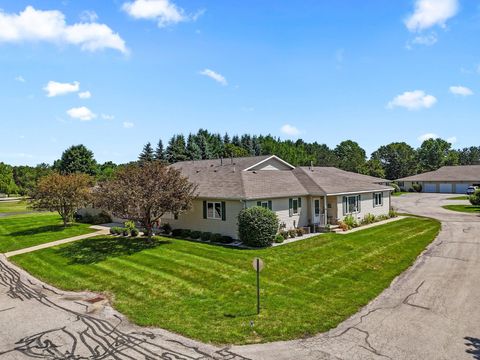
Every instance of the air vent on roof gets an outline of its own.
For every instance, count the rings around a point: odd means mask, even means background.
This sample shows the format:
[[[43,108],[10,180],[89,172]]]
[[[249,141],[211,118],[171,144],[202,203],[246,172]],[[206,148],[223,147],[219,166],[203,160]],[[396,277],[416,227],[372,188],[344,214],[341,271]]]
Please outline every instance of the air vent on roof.
[[[201,171],[197,169],[196,172],[197,173],[199,173]]]

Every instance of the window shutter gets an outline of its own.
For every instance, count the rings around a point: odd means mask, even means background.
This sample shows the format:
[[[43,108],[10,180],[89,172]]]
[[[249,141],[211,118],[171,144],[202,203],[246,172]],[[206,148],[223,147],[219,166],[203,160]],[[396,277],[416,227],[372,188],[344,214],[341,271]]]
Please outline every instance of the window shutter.
[[[207,219],[207,202],[205,201],[203,201],[203,219]]]
[[[261,201],[257,201],[257,206],[260,207],[261,207]]]
[[[272,202],[270,199],[268,202],[268,207],[271,211],[272,209]]]
[[[302,201],[300,200],[302,200],[299,196],[298,201],[298,208],[300,209],[302,206]]]
[[[358,207],[357,211],[360,212],[361,212],[361,195],[358,195]]]
[[[291,198],[289,198],[289,217],[292,217],[293,215],[293,199]]]
[[[222,221],[226,221],[226,204],[225,202],[221,202],[222,219]]]
[[[343,215],[345,216],[347,212],[347,206],[348,206],[347,202],[347,198],[345,195],[343,198]]]

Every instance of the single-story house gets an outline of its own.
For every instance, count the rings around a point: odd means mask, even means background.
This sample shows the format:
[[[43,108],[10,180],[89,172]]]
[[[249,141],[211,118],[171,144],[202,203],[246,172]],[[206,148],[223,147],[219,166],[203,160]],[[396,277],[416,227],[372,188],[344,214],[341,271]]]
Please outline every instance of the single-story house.
[[[414,184],[420,184],[422,187],[422,192],[431,193],[450,193],[465,194],[468,187],[472,185],[480,186],[480,165],[463,165],[459,166],[446,166],[442,167],[437,170],[424,173],[403,178],[397,180],[399,186],[402,190],[407,191],[411,189]]]
[[[390,194],[393,189],[386,185],[388,180],[348,172],[332,167],[295,167],[275,155],[227,159],[188,161],[175,163],[171,166],[177,169],[193,183],[198,184],[197,193],[198,197],[193,201],[193,207],[190,211],[177,215],[169,214],[162,218],[162,223],[168,223],[174,228],[213,232],[237,238],[237,217],[241,210],[253,206],[261,206],[269,208],[277,214],[282,228],[289,229],[314,225],[324,227],[330,224],[336,224],[346,216],[351,215],[360,220],[367,214],[384,215],[390,211]]]

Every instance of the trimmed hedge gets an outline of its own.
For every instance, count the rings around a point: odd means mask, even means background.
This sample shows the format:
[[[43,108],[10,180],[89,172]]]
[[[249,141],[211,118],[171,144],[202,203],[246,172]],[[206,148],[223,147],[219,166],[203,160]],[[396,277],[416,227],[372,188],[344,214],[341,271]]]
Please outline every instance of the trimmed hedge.
[[[474,206],[480,206],[480,189],[478,189],[471,195],[470,195],[469,199],[470,203]]]
[[[245,245],[255,247],[264,247],[271,246],[279,227],[279,221],[277,216],[271,209],[256,206],[251,208],[245,209],[241,211],[238,217],[239,231],[239,235],[240,239]]]

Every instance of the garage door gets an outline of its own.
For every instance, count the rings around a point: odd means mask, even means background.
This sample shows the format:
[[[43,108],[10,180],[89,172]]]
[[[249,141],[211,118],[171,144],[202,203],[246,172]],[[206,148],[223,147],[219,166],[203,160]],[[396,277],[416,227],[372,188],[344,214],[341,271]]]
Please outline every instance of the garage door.
[[[426,183],[424,185],[424,192],[431,193],[432,193],[436,192],[436,184]]]
[[[452,184],[440,184],[440,192],[443,193],[451,193],[453,192],[452,188],[453,190]]]
[[[470,184],[465,184],[457,183],[456,186],[455,192],[458,194],[466,194],[467,189],[469,185]]]

